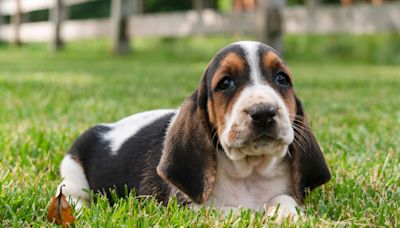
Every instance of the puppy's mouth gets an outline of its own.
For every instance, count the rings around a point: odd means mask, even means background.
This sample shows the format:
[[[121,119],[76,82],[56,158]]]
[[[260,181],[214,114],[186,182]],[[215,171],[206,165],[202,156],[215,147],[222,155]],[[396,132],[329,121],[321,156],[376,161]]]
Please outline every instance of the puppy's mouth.
[[[279,138],[276,134],[270,133],[263,133],[259,134],[255,134],[245,139],[237,140],[228,147],[233,148],[238,148],[257,146],[255,147],[265,146],[272,143],[283,143],[283,140]]]
[[[257,135],[256,135],[250,139],[248,144],[265,144],[270,143],[274,141],[279,141],[279,140],[276,134],[272,133],[262,133]]]
[[[261,134],[263,135],[258,135],[249,139],[239,141],[232,144],[225,148],[225,151],[228,157],[232,160],[239,160],[244,158],[249,159],[255,158],[263,156],[281,156],[286,151],[288,144],[281,138],[276,136]]]

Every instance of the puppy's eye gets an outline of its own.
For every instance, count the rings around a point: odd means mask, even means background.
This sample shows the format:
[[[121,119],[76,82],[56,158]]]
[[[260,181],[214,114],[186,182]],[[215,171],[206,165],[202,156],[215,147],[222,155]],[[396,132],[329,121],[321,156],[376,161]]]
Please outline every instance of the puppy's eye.
[[[278,72],[275,77],[275,84],[282,87],[289,87],[290,85],[290,81],[288,75],[286,75],[286,74],[282,72]]]
[[[216,88],[217,90],[222,91],[230,89],[235,87],[235,84],[233,80],[230,76],[225,76],[218,84]]]

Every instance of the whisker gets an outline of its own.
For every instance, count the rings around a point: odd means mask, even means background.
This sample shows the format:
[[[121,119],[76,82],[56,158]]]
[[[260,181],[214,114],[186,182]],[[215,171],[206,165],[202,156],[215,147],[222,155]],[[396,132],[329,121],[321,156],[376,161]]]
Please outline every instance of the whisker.
[[[302,148],[301,149],[305,150],[307,143],[307,142],[309,143],[310,142],[308,137],[306,136],[308,135],[303,135],[303,133],[300,137],[298,134],[301,134],[302,130],[295,126],[292,127],[298,132],[297,136],[296,134],[294,138],[295,145],[297,145]]]
[[[214,141],[215,137],[218,136],[218,132],[216,128],[217,127],[213,127],[211,130],[211,131],[215,130],[215,132],[212,138],[212,141]],[[217,142],[215,146],[215,149],[218,150],[218,146],[220,141],[219,142],[219,137],[217,137]]]
[[[306,132],[312,133],[311,129],[310,129],[307,127],[300,125],[297,123],[293,123],[292,125],[293,127],[297,127],[297,129],[295,130],[302,131],[308,131]]]
[[[305,151],[306,149],[306,145],[304,141],[305,140],[303,140],[300,138],[297,139],[297,144],[301,149]]]
[[[310,128],[305,124],[305,120],[306,120],[304,116],[302,116],[295,114],[289,114],[289,117],[293,117],[294,119],[292,124],[292,128],[294,129],[296,133],[294,139],[294,144],[295,146],[299,146],[302,150],[306,151],[307,145],[310,144],[311,144],[311,139],[309,135],[305,133],[309,133],[312,134],[312,132]]]
[[[295,137],[294,139],[294,143],[292,143],[296,146],[301,147],[299,148],[305,151],[305,147],[303,145],[299,140],[299,139]]]

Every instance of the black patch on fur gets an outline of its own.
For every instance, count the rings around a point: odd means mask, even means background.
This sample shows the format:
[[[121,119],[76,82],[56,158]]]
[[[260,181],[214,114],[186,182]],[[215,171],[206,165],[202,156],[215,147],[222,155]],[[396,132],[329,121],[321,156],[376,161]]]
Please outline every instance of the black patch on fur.
[[[138,195],[153,195],[159,200],[167,202],[169,197],[170,189],[167,183],[159,177],[156,172],[156,168],[161,157],[161,153],[165,134],[170,120],[174,113],[171,113],[164,116],[144,127],[138,132],[122,144],[116,155],[111,155],[111,151],[109,146],[109,142],[103,139],[103,135],[112,128],[99,125],[90,129],[77,139],[70,151],[71,155],[76,156],[83,167],[91,189],[96,192],[103,192],[107,194],[108,198],[112,201],[110,190],[115,190],[118,196],[122,197],[126,195],[126,190],[131,191],[133,188]],[[142,181],[145,175],[147,183]]]

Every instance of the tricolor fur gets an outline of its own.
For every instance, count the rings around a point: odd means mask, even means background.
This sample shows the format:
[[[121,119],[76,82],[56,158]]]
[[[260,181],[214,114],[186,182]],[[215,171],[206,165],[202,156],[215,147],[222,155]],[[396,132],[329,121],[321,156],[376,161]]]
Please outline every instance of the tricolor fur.
[[[277,52],[270,47],[261,43],[248,41],[234,43],[222,49],[213,58],[206,69],[197,90],[185,100],[179,110],[157,110],[136,114],[113,124],[100,124],[90,129],[78,138],[61,165],[61,172],[65,186],[64,192],[75,200],[88,201],[89,197],[85,189],[108,194],[110,189],[115,190],[119,196],[124,196],[127,190],[135,189],[137,195],[152,195],[164,203],[175,195],[182,204],[190,203],[211,205],[228,209],[241,207],[255,209],[266,208],[269,214],[279,207],[279,216],[296,215],[296,207],[301,207],[307,189],[311,190],[330,180],[330,174],[319,146],[309,127],[305,113],[301,103],[294,93],[292,75]]]

